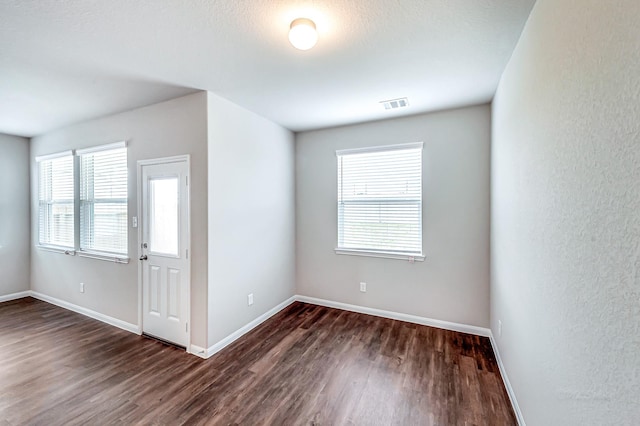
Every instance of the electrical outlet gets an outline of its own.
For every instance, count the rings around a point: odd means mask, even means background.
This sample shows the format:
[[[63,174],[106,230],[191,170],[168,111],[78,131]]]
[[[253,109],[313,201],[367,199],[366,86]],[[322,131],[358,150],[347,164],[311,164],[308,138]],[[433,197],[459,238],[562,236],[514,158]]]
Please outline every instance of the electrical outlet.
[[[80,283],[80,293],[84,293],[85,291],[85,287],[84,283]]]
[[[363,293],[367,291],[366,285],[367,286],[366,282],[360,282],[360,292],[364,292]]]
[[[502,321],[500,320],[498,320],[498,336],[501,337],[502,335]]]
[[[254,305],[253,304],[254,302],[253,297],[253,293],[252,293],[248,295],[247,300],[248,306]]]

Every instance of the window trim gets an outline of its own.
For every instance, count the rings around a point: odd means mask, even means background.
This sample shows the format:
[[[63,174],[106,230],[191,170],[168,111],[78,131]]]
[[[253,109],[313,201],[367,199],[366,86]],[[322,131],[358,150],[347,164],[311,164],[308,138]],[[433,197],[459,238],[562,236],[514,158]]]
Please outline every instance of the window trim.
[[[129,264],[130,258],[128,255],[124,256],[120,254],[111,253],[103,251],[77,250],[76,253],[77,256],[81,257],[118,263]]]
[[[397,144],[389,145],[385,145],[369,147],[356,148],[350,149],[336,150],[335,153],[336,157],[344,155],[364,153],[368,153],[385,151],[386,152],[398,150],[415,149],[424,149],[424,142],[413,142],[411,143]]]
[[[35,246],[46,251],[56,252],[68,255],[75,255],[76,251],[76,246],[75,242],[76,236],[76,230],[75,223],[76,219],[75,202],[75,183],[76,179],[75,154],[75,150],[65,150],[59,152],[37,156],[35,158],[37,173],[37,197],[38,211],[37,215],[38,231]],[[40,216],[40,207],[41,203],[40,196],[41,162],[69,156],[72,158],[72,167],[74,191],[74,197],[73,201],[74,211],[74,242],[73,246],[68,246],[46,243],[41,243],[40,226],[41,217]],[[48,203],[52,205],[56,203]]]
[[[78,231],[77,251],[79,256],[94,259],[112,261],[118,263],[128,263],[130,259],[128,243],[129,239],[128,220],[129,207],[128,190],[128,177],[127,180],[127,197],[123,200],[127,210],[127,225],[126,229],[127,245],[125,253],[105,251],[91,248],[87,249],[82,247],[82,237],[83,233],[82,224],[82,210],[83,202],[81,194],[82,180],[82,175],[81,156],[119,149],[127,148],[126,140],[113,143],[106,144],[75,150],[78,164],[78,175],[77,182],[78,186],[77,197],[79,218],[77,223]],[[106,202],[116,202],[121,203],[122,198],[107,200],[84,200],[85,204],[93,206]],[[88,228],[83,231],[88,233]],[[128,160],[128,150],[127,152],[127,162]],[[126,165],[128,172],[128,163]]]
[[[75,150],[75,154],[79,157],[83,155],[105,151],[116,149],[125,148],[127,147],[126,141],[120,141],[118,142],[101,145],[88,148],[78,149]]]
[[[128,264],[130,261],[128,243],[127,245],[127,254],[110,252],[95,250],[84,250],[80,248],[80,219],[79,215],[80,203],[80,170],[79,166],[80,156],[92,153],[127,147],[127,141],[121,141],[113,143],[99,145],[87,148],[64,151],[35,157],[36,164],[43,161],[69,156],[73,156],[73,174],[74,196],[73,202],[74,208],[74,247],[69,247],[50,244],[40,244],[39,228],[35,246],[39,249],[46,251],[68,255],[81,257],[124,264]],[[129,235],[128,213],[127,215],[127,240]],[[129,211],[129,196],[126,197],[127,211]],[[40,189],[39,174],[38,176],[38,193]],[[38,223],[40,218],[38,215]]]
[[[411,263],[418,262],[422,262],[425,260],[423,235],[423,200],[423,184],[420,196],[420,234],[421,242],[420,253],[416,253],[388,250],[383,250],[356,248],[346,248],[338,246],[339,236],[339,212],[337,212],[336,235],[336,244],[334,251],[336,255],[343,255],[405,260]],[[408,143],[357,148],[339,150],[335,150],[336,160],[341,156],[353,154],[360,154],[376,152],[389,152],[398,150],[415,149],[419,149],[424,150],[424,142],[413,142]],[[424,178],[423,173],[424,157],[421,152],[421,179]],[[338,194],[336,194],[336,200],[338,200]]]
[[[72,256],[74,256],[78,253],[75,249],[71,248],[66,248],[62,246],[39,244],[40,243],[36,244],[36,248],[46,251],[54,252]]]
[[[379,251],[360,249],[336,248],[334,250],[336,254],[341,255],[345,255],[358,256],[380,258],[393,259],[406,260],[410,262],[421,262],[425,260],[424,254],[417,255],[413,255],[401,252]]]
[[[37,156],[35,158],[36,163],[38,163],[42,161],[50,160],[62,157],[69,156],[74,156],[74,150],[66,150],[64,151],[45,155]]]

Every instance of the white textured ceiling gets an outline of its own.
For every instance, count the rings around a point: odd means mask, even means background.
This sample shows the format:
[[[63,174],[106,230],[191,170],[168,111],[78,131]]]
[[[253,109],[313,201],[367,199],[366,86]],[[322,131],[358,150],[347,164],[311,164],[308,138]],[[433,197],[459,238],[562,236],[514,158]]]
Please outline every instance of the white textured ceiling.
[[[40,134],[64,125],[165,100],[200,89],[209,90],[295,131],[306,130],[491,101],[500,77],[535,0],[333,0],[315,1],[275,0],[0,0],[0,132],[29,136]],[[287,40],[289,22],[300,16],[315,19],[320,37],[317,47],[305,52],[294,49]],[[382,100],[408,96],[410,108],[388,112],[377,103]]]

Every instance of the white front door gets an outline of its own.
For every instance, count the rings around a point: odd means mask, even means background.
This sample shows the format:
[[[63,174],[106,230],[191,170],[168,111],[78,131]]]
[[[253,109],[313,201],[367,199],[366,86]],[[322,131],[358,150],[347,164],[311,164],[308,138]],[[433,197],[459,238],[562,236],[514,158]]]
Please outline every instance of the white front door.
[[[139,170],[141,178],[140,192],[141,202],[141,229],[140,262],[142,285],[142,332],[187,348],[189,343],[190,266],[189,255],[189,203],[188,188],[189,170],[187,158],[179,157],[174,160],[170,159],[148,160],[139,162]]]

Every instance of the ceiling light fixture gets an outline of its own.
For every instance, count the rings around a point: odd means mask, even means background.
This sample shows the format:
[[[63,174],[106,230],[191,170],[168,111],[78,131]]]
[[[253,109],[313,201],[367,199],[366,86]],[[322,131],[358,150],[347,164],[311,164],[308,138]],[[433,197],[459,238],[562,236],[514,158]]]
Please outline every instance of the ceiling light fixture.
[[[309,50],[317,43],[318,37],[315,24],[312,20],[305,18],[298,18],[291,22],[289,34],[289,40],[294,47],[300,50]]]

